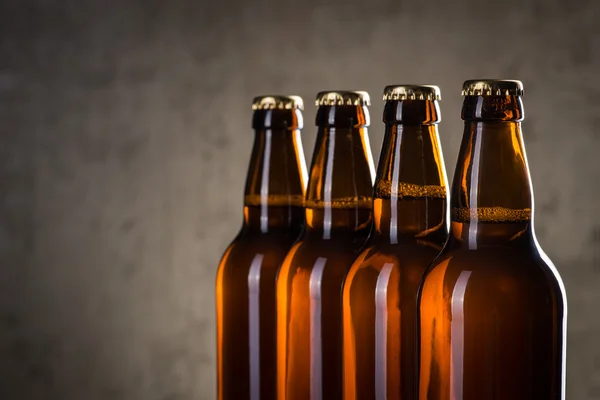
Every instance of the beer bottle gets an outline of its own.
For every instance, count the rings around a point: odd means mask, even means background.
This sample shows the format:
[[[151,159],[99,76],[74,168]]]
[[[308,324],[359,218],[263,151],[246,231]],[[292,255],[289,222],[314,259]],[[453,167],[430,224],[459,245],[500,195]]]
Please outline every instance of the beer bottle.
[[[429,268],[419,293],[420,341],[420,375],[419,398],[425,400],[455,399],[474,400],[565,399],[565,344],[567,307],[564,287],[558,272],[538,245],[533,226],[533,194],[521,130],[521,122],[524,117],[522,102],[523,88],[520,81],[494,80],[465,81],[463,88],[464,101],[462,111],[464,132],[452,187],[451,208],[451,231],[443,250]]]
[[[373,213],[374,225],[366,246],[352,266],[346,280],[343,291],[344,351],[344,399],[414,399],[416,392],[415,358],[416,354],[416,294],[425,270],[441,249],[448,235],[447,212],[447,183],[443,158],[438,136],[440,90],[437,86],[398,85],[386,87],[384,91],[385,106],[383,118],[386,128],[375,184]]]
[[[342,398],[342,333],[341,290],[346,273],[368,236],[371,222],[372,190],[374,171],[367,130],[369,123],[369,98],[366,92],[323,92],[318,94],[316,102],[318,106],[316,121],[318,132],[305,202],[306,224],[305,229],[286,257],[279,272],[277,286],[278,400],[321,400],[333,400]]]
[[[263,96],[253,99],[253,127],[255,131],[255,138],[246,182],[243,225],[239,233],[225,252],[219,265],[216,284],[218,348],[218,400],[239,399],[262,400],[276,398],[276,273],[289,249],[300,234],[304,222],[303,199],[307,175],[300,133],[303,123],[302,113],[303,103],[301,97]]]

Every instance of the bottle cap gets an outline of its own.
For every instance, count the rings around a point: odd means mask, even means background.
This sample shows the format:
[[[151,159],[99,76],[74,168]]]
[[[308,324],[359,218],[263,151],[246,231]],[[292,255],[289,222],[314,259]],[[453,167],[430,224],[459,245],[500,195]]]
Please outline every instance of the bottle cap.
[[[398,100],[441,100],[441,92],[438,86],[432,85],[391,85],[384,88],[383,101]]]
[[[479,79],[481,80],[468,80],[463,83],[462,96],[488,96],[492,95],[501,96],[522,96],[524,92],[522,81],[513,80]]]
[[[263,96],[258,96],[253,99],[252,106],[252,110],[266,110],[279,109],[284,110],[298,109],[302,111],[304,107],[302,98],[298,96],[288,96],[268,95]]]
[[[351,106],[370,106],[370,98],[368,93],[364,91],[324,91],[318,93],[316,99],[316,106],[340,106],[344,105]]]

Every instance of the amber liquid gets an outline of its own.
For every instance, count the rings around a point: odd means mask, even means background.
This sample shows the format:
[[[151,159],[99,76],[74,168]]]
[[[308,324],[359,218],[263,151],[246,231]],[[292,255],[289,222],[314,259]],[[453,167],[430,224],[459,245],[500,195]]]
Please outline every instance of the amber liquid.
[[[428,270],[418,295],[420,352],[419,400],[461,399],[466,400],[535,400],[564,399],[565,391],[566,299],[563,285],[557,270],[540,248],[535,237],[532,218],[533,198],[520,124],[523,117],[521,98],[516,96],[466,96],[463,105],[464,133],[452,189],[451,216],[451,234],[441,253]]]
[[[344,396],[345,400],[366,399],[414,399],[416,391],[415,377],[416,321],[416,293],[424,272],[432,260],[439,252],[447,236],[447,185],[442,154],[438,137],[439,107],[435,100],[386,101],[383,118],[386,128],[374,191],[374,228],[365,248],[353,264],[345,282],[343,291],[344,377]]]
[[[300,133],[303,123],[302,112],[298,109],[256,109],[253,114],[254,142],[247,175],[244,196],[244,222],[240,232],[227,249],[221,260],[218,270],[216,284],[217,330],[217,396],[219,400],[267,400],[276,398],[276,274],[287,252],[299,235],[304,225],[303,201],[305,193],[306,169]]]
[[[341,296],[343,281],[348,270],[367,238],[371,227],[373,168],[367,129],[369,118],[367,106],[320,106],[317,111],[316,122],[319,128],[311,165],[310,177],[305,200],[306,229],[285,258],[277,278],[277,387],[279,400],[337,400],[342,398],[342,323]]]
[[[343,280],[360,247],[364,244],[370,230],[371,212],[370,208],[347,208],[339,209],[309,208],[306,212],[308,229],[291,250],[282,267],[278,279],[278,292],[284,295],[278,298],[278,355],[280,364],[278,399],[340,399],[342,395],[342,332],[341,295]]]
[[[446,199],[441,197],[428,198],[404,197],[395,208],[399,211],[394,216],[390,215],[392,208],[390,199],[375,199],[374,206],[375,214],[380,216],[380,221],[397,221],[396,234],[389,226],[380,228],[387,233],[372,234],[360,257],[356,260],[346,280],[344,291],[344,399],[414,399],[416,392],[415,383],[416,331],[415,327],[417,290],[426,269],[439,252],[447,236],[446,213]]]
[[[273,399],[276,395],[276,274],[285,256],[302,229],[304,218],[304,211],[301,207],[269,206],[268,215],[271,225],[266,233],[261,233],[260,226],[261,206],[246,206],[244,210],[248,223],[226,251],[221,263],[217,280],[217,314],[218,324],[222,327],[218,339],[218,348],[221,367],[219,371],[220,394],[222,399]]]

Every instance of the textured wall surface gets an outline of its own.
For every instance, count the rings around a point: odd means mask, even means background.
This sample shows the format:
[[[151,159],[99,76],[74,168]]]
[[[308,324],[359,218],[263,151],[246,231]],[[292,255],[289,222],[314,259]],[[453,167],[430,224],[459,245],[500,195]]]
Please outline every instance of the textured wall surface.
[[[460,85],[464,79],[486,77],[522,79],[526,88],[524,133],[536,197],[536,224],[539,241],[559,269],[567,287],[569,303],[568,369],[568,399],[600,399],[600,93],[600,1],[546,0],[490,2],[476,1],[317,1],[145,1],[3,0],[0,4],[0,400],[174,400],[215,398],[215,346],[214,281],[218,259],[240,225],[243,187],[252,139],[250,102],[253,95],[267,93],[294,93],[303,96],[307,105],[304,144],[308,159],[315,139],[313,98],[317,91],[327,89],[365,89],[373,95],[371,143],[377,160],[383,135],[381,91],[386,83],[438,83],[443,92],[441,138],[447,167],[451,178],[462,132]]]

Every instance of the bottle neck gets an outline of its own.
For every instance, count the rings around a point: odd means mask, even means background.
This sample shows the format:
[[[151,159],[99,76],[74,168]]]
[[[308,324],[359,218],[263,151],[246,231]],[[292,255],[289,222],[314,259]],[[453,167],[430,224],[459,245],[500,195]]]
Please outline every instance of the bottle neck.
[[[296,228],[302,224],[304,218],[302,207],[307,178],[307,174],[300,133],[300,129],[258,127],[255,131],[255,138],[246,182],[244,208],[244,229],[264,233],[274,230]]]
[[[319,235],[324,239],[329,239],[336,235],[345,235],[349,233],[368,230],[371,222],[372,190],[374,170],[367,129],[365,125],[368,118],[365,107],[341,106],[343,107],[320,107],[317,118],[330,112],[336,114],[334,108],[343,109],[344,113],[352,115],[352,108],[359,118],[349,119],[350,125],[338,123],[334,125],[326,124],[319,126],[305,204],[307,229],[310,233]],[[334,123],[336,118],[330,118]]]
[[[533,235],[533,195],[521,129],[523,111],[520,98],[513,96],[468,96],[463,107],[463,117],[466,122],[452,188],[451,215],[452,222],[451,226],[452,236],[471,249],[476,249],[478,245],[509,243],[517,243],[521,239],[531,239]]]
[[[437,124],[393,124],[386,124],[386,131],[375,185],[373,210],[375,234],[392,244],[407,240],[423,239],[427,237],[441,245],[448,234],[447,213],[447,182],[442,152],[439,143]]]

